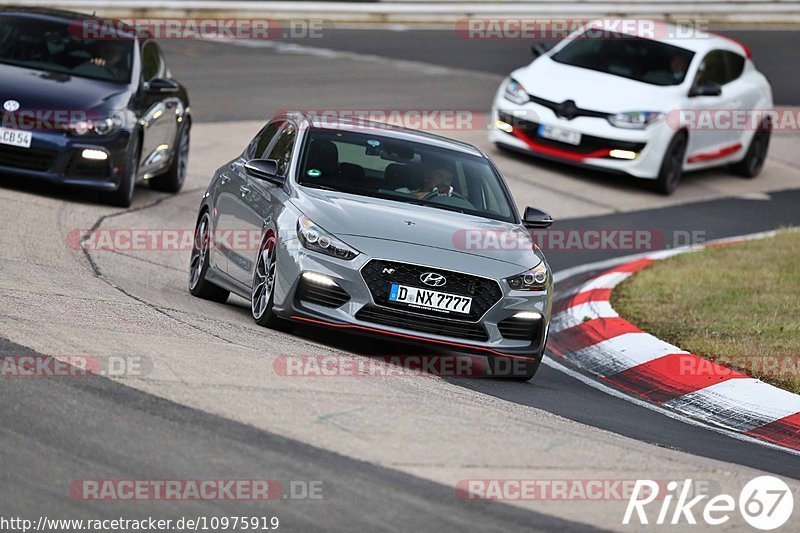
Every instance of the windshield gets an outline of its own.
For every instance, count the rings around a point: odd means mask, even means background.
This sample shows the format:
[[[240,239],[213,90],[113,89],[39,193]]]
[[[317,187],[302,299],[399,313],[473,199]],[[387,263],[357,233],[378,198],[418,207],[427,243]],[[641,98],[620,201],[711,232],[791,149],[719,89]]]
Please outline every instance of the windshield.
[[[49,72],[120,83],[130,82],[133,57],[133,40],[123,39],[93,40],[80,38],[80,25],[36,18],[2,15],[0,19],[0,63],[14,65]]]
[[[559,63],[597,71],[660,86],[678,85],[683,82],[694,53],[688,50],[660,42],[618,33],[593,29],[583,33],[553,55],[551,59]]]
[[[384,136],[351,131],[316,130],[310,132],[306,138],[298,181],[301,185],[331,190],[454,211],[509,222],[515,222],[512,205],[498,176],[486,159],[456,151]]]

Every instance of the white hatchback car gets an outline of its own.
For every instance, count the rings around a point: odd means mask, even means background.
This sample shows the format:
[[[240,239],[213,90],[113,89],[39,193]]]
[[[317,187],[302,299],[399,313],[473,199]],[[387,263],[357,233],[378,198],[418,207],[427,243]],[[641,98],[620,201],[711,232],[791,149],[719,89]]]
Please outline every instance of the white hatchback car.
[[[500,87],[493,102],[491,139],[496,145],[550,159],[617,172],[652,181],[653,188],[666,195],[674,192],[683,172],[727,164],[734,173],[752,178],[761,171],[769,145],[772,92],[768,80],[756,69],[746,46],[725,37],[698,31],[678,39],[682,28],[664,23],[658,32],[622,34],[605,30],[600,20],[582,27],[528,65],[512,72]]]

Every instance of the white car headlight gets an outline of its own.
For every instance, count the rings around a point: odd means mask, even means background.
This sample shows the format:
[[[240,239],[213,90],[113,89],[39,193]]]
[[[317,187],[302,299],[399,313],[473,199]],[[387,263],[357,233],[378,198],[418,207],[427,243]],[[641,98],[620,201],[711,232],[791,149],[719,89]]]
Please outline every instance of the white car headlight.
[[[298,220],[297,227],[298,236],[300,241],[305,248],[341,259],[347,260],[351,260],[358,256],[359,252],[340,241],[315,224],[312,220],[305,216],[301,216]]]
[[[663,118],[665,113],[648,111],[634,111],[619,113],[609,116],[608,120],[613,126],[622,128],[633,129],[644,129],[649,125]]]
[[[520,83],[513,79],[509,79],[509,80],[505,87],[504,94],[504,98],[516,104],[524,104],[530,100],[529,96],[524,87]]]
[[[538,291],[542,291],[546,290],[549,278],[549,273],[546,265],[543,260],[535,267],[519,275],[506,279],[512,290]]]

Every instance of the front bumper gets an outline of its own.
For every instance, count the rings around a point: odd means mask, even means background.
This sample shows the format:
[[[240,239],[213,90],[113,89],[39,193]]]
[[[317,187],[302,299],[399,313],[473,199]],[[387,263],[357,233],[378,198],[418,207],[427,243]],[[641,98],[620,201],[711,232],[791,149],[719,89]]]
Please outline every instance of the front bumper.
[[[492,112],[492,126],[489,137],[493,143],[548,159],[571,164],[596,168],[612,172],[627,174],[638,178],[655,179],[658,175],[665,152],[675,132],[663,121],[651,125],[644,130],[629,130],[612,126],[606,119],[594,117],[579,117],[569,120],[558,117],[548,108],[531,102],[517,107],[500,97],[495,102]],[[541,137],[538,132],[539,125],[551,126],[578,132],[582,135],[580,146],[575,146]],[[623,159],[611,157],[612,149],[636,153],[635,159]],[[512,124],[514,131],[508,132],[495,127],[498,120]]]
[[[443,349],[488,355],[537,359],[541,358],[546,341],[551,308],[552,286],[541,292],[512,291],[504,281],[496,281],[500,289],[498,300],[476,320],[465,320],[458,318],[426,315],[412,309],[390,306],[376,300],[361,271],[372,259],[363,254],[352,261],[344,261],[299,248],[298,241],[294,239],[279,245],[277,281],[274,296],[274,312],[283,318],[373,336],[390,337],[404,342],[419,343]],[[305,272],[321,274],[333,280],[345,296],[323,290],[321,296],[315,297],[315,291],[308,291],[309,282],[301,276]],[[519,312],[537,312],[541,319],[512,319]],[[424,265],[431,270],[452,274],[452,269],[434,265]],[[405,261],[396,257],[390,261],[401,263]],[[512,270],[525,270],[511,265]]]
[[[71,136],[66,133],[50,131],[40,132],[33,132],[31,148],[20,148],[0,144],[0,174],[16,176],[98,190],[117,190],[124,171],[130,132],[120,131],[106,138],[80,138]],[[109,158],[99,161],[82,158],[82,152],[87,149],[98,150],[105,153]]]

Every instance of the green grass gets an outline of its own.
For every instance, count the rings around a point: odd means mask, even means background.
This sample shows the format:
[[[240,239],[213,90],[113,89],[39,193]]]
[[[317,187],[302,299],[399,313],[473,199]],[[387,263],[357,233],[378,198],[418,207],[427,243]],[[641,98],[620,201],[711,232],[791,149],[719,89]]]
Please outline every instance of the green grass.
[[[627,280],[612,292],[612,304],[620,315],[641,329],[680,348],[800,394],[800,231],[781,231],[774,238],[709,248],[699,252],[682,254],[666,260],[657,262]]]

